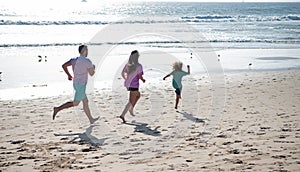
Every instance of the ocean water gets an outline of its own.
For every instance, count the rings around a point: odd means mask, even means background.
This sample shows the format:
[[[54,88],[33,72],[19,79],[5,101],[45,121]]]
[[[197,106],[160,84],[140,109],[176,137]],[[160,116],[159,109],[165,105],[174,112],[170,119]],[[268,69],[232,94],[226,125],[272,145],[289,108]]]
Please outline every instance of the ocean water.
[[[150,20],[150,23],[165,23],[174,24],[179,21],[194,27],[206,39],[202,40],[194,39],[195,45],[202,42],[210,46],[215,53],[220,55],[220,62],[225,72],[249,70],[249,63],[253,64],[251,70],[272,70],[296,68],[300,68],[300,3],[211,3],[189,2],[112,2],[97,0],[88,0],[84,3],[80,0],[52,1],[39,1],[29,0],[24,2],[0,0],[0,73],[0,99],[26,98],[46,96],[52,96],[72,93],[72,86],[62,71],[61,66],[64,62],[77,55],[77,46],[83,43],[88,43],[95,34],[108,25],[121,24],[138,25],[146,22],[142,20],[128,20],[123,23],[118,20],[133,16],[142,16],[150,18],[154,16],[161,16],[161,20]],[[204,73],[205,66],[195,66],[193,60],[190,59],[190,51],[180,42],[149,37],[141,37],[124,43],[110,42],[118,47],[108,55],[107,64],[108,68],[98,72],[104,73],[105,80],[109,79],[111,74],[115,74],[115,69],[110,70],[108,66],[123,63],[128,57],[130,50],[137,49],[141,51],[154,49],[159,50],[163,49],[177,57],[185,63],[191,64],[193,75]],[[163,17],[174,17],[178,20],[164,20]],[[169,66],[171,70],[171,64],[164,64]],[[146,76],[150,78],[154,76]]]
[[[99,29],[99,25],[103,26],[117,22],[120,18],[132,16],[168,16],[177,17],[182,20],[189,23],[198,29],[213,46],[221,48],[299,48],[300,40],[300,3],[208,3],[186,2],[154,2],[116,3],[112,4],[99,1],[94,1],[82,2],[78,0],[61,5],[56,4],[46,5],[40,4],[24,8],[15,4],[3,0],[0,6],[0,41],[0,47],[45,46],[65,46],[76,45],[89,40]],[[133,24],[139,23],[142,21],[127,21]]]

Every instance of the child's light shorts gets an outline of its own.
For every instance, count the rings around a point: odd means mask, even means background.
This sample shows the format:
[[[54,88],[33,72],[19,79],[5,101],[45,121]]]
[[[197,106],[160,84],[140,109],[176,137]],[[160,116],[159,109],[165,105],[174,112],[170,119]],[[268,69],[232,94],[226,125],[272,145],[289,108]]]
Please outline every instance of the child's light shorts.
[[[75,90],[75,94],[74,101],[80,101],[86,98],[87,97],[86,94],[86,84],[73,84],[73,86]]]

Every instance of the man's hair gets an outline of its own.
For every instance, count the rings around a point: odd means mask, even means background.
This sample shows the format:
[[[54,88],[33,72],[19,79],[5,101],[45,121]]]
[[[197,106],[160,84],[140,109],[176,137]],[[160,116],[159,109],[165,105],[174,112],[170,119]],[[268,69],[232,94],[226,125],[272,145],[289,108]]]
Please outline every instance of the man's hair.
[[[78,49],[79,53],[81,53],[83,48],[88,47],[85,45],[80,45]]]

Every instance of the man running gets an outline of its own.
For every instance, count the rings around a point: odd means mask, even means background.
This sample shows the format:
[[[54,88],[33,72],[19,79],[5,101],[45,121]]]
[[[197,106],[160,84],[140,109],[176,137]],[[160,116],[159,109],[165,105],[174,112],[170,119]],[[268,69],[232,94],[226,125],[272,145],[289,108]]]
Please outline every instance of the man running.
[[[82,101],[84,111],[88,118],[90,122],[90,124],[92,124],[99,119],[99,117],[95,118],[92,117],[91,114],[88,103],[88,100],[86,94],[86,87],[88,78],[88,74],[92,77],[95,73],[95,65],[92,64],[91,60],[87,58],[88,53],[88,49],[86,45],[80,45],[78,51],[79,49],[80,56],[76,58],[73,58],[68,61],[62,65],[62,67],[64,71],[67,75],[68,76],[68,80],[73,80],[73,86],[75,90],[75,94],[74,101],[70,101],[65,103],[58,107],[54,107],[53,117],[53,121],[54,120],[58,112],[64,109],[70,108],[71,107],[78,106],[81,101]],[[74,79],[72,76],[69,72],[68,70],[68,66],[72,66],[73,71],[74,75]]]

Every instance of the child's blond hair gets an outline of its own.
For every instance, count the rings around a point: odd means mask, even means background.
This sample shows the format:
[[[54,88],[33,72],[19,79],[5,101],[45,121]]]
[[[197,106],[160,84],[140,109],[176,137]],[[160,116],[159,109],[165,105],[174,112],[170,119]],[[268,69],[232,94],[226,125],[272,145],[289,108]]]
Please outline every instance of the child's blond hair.
[[[182,69],[183,63],[179,61],[174,63],[173,64],[173,70],[176,71],[182,71]]]

